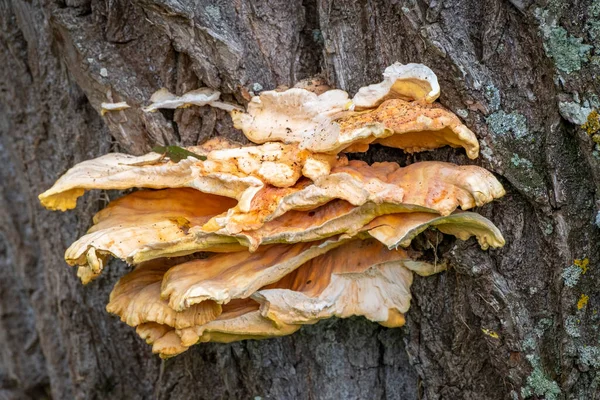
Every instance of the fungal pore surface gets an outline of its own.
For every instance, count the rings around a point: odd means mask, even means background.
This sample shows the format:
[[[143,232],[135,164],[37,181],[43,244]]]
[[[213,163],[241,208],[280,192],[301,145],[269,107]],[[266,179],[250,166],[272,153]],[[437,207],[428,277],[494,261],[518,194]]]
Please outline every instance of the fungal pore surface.
[[[402,167],[393,161],[369,164],[347,158],[346,153],[364,152],[374,143],[414,153],[449,146],[463,149],[470,160],[479,156],[478,138],[450,111],[434,101],[440,96],[437,78],[428,67],[418,64],[396,64],[386,68],[383,81],[360,89],[352,99],[345,91],[297,87],[281,91],[266,91],[251,99],[246,109],[220,101],[220,93],[205,87],[177,97],[162,88],[143,110],[151,113],[158,109],[208,105],[228,111],[237,127],[255,144],[244,146],[219,138],[174,152],[162,151],[139,156],[113,153],[75,165],[38,198],[47,209],[66,211],[73,208],[87,189],[138,189],[115,200],[94,216],[92,228],[66,250],[65,258],[85,284],[97,278],[111,256],[133,265],[134,270],[121,278],[112,291],[107,309],[133,328],[162,358],[177,355],[197,343],[269,338],[292,334],[303,326],[326,318],[360,316],[387,327],[402,327],[410,304],[413,273],[425,276],[443,271],[446,263],[433,260],[413,240],[429,229],[464,240],[474,236],[483,250],[504,246],[504,237],[491,221],[469,210],[504,196],[504,188],[491,173],[476,165],[461,166],[444,162],[418,162]],[[102,113],[129,109],[127,103],[103,104]]]

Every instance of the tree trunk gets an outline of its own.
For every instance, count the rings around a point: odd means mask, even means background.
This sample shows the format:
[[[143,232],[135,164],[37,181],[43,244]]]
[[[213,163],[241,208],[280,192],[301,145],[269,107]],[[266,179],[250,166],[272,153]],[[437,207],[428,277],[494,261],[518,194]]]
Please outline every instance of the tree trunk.
[[[598,108],[600,57],[600,2],[594,1],[530,0],[301,0],[198,1],[181,0],[0,0],[0,182],[0,398],[221,399],[600,399],[599,263],[598,188],[600,181],[600,156],[591,136],[579,127],[593,108]],[[155,144],[195,144],[218,134],[241,140],[225,112],[206,107],[147,114],[138,109],[161,86],[179,94],[203,86],[219,89],[227,100],[244,103],[243,93],[285,85],[319,74],[335,86],[353,93],[362,85],[380,81],[382,69],[396,61],[425,63],[437,73],[442,89],[441,103],[460,115],[481,141],[482,157],[476,162],[498,175],[508,192],[504,198],[477,211],[496,222],[508,242],[502,250],[482,252],[474,241],[451,241],[443,255],[452,267],[445,273],[414,280],[412,305],[404,328],[388,329],[360,318],[324,321],[285,338],[229,344],[201,344],[174,358],[162,362],[129,328],[104,310],[112,286],[129,268],[123,263],[113,261],[100,278],[84,287],[62,259],[65,248],[90,227],[92,215],[106,204],[106,196],[92,192],[80,200],[77,210],[64,213],[45,211],[36,197],[77,162],[117,150],[139,155]],[[368,161],[393,160],[401,162],[434,159],[464,164],[469,162],[461,150],[447,149],[413,155],[377,147],[362,157]],[[135,108],[100,117],[100,103],[126,101]],[[573,262],[589,258],[587,273]]]

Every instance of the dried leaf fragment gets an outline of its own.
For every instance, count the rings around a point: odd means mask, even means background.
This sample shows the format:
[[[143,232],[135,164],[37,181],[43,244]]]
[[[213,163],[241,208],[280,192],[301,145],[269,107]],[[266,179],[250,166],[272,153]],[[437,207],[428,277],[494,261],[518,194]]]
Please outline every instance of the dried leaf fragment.
[[[157,153],[162,154],[168,157],[172,161],[176,163],[180,161],[189,157],[192,157],[203,161],[207,159],[207,156],[199,155],[183,148],[176,146],[156,146],[151,149]]]

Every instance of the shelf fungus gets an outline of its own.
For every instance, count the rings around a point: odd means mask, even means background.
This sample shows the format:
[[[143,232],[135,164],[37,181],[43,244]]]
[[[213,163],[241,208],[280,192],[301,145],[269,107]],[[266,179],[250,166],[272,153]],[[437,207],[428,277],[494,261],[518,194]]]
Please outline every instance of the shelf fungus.
[[[434,73],[426,67],[412,64],[413,68],[398,72],[401,68],[396,65],[387,69],[384,82],[361,89],[354,99],[350,100],[347,93],[339,90],[331,90],[318,95],[305,89],[295,88],[282,92],[266,91],[251,99],[247,112],[236,110],[231,112],[235,127],[242,130],[249,139],[256,143],[279,141],[286,143],[297,143],[301,149],[330,154],[342,152],[362,152],[367,150],[370,143],[380,143],[387,146],[399,148],[411,153],[435,149],[446,145],[464,148],[469,158],[473,159],[478,156],[479,146],[476,136],[454,114],[437,103],[433,103],[439,94],[439,88]],[[357,111],[357,104],[362,111]]]
[[[253,144],[242,145],[217,138],[193,147],[159,146],[146,155],[109,154],[75,165],[38,198],[47,209],[66,211],[73,208],[86,190],[138,189],[115,200],[94,216],[92,228],[68,248],[64,256],[68,264],[79,267],[77,274],[85,285],[100,276],[109,257],[122,259],[135,268],[120,279],[112,291],[107,309],[133,328],[162,358],[180,354],[196,343],[260,339],[290,335],[305,325],[333,317],[361,316],[387,327],[402,327],[410,305],[413,274],[426,276],[445,270],[446,260],[429,242],[428,230],[466,240],[474,236],[482,249],[503,247],[505,239],[492,222],[470,210],[502,197],[505,189],[491,173],[478,166],[429,161],[402,166],[394,162],[368,163],[348,159],[346,153],[366,151],[373,142],[413,153],[447,146],[461,148],[470,159],[478,157],[479,145],[475,135],[452,113],[434,101],[439,97],[439,85],[434,72],[421,64],[395,64],[385,69],[383,81],[360,89],[353,98],[342,90],[310,85],[279,91],[266,91],[252,98],[246,109],[220,101],[220,93],[203,87],[177,97],[163,89],[154,94],[144,111],[205,105],[224,109]]]
[[[126,103],[128,102],[108,103],[103,103],[105,102],[101,103],[101,116],[103,116],[108,112],[115,111],[119,111],[131,108],[132,107]]]
[[[151,104],[142,110],[146,112],[155,112],[160,109],[167,109],[186,108],[192,106],[204,106],[208,105],[215,108],[219,108],[227,111],[231,111],[237,109],[241,109],[239,106],[221,101],[219,100],[221,93],[209,88],[203,88],[190,91],[181,96],[177,96],[171,93],[167,89],[163,88],[153,94],[150,99]]]

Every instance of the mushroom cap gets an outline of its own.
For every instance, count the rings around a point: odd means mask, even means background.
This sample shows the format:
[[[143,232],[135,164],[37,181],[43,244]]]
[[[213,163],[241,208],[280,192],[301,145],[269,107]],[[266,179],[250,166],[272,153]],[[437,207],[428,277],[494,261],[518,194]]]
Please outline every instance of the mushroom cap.
[[[412,213],[383,215],[375,219],[363,229],[390,249],[401,247],[408,247],[413,239],[420,233],[429,228],[435,228],[443,233],[452,235],[462,240],[468,240],[472,235],[476,237],[482,249],[504,247],[505,241],[500,231],[492,222],[477,213],[456,211],[452,214],[447,216],[441,216],[429,213]]]
[[[329,90],[319,95],[306,89],[298,88],[292,88],[284,91],[264,91],[258,96],[253,97],[248,105],[246,113],[235,110],[230,114],[235,127],[242,130],[247,138],[255,143],[261,143],[277,141],[288,143],[302,143],[307,135],[313,134],[318,121],[324,122],[348,110],[351,103],[347,93],[339,89]]]
[[[402,204],[420,206],[422,211],[438,212],[446,216],[459,206],[464,210],[487,203],[504,195],[504,188],[493,175],[484,169],[476,166],[457,166],[453,164],[437,162],[420,162],[401,169],[397,163],[386,162],[369,165],[362,161],[353,160],[346,165],[340,165],[333,168],[331,174],[318,179],[313,182],[302,180],[295,185],[284,189],[267,186],[256,193],[249,207],[250,212],[244,212],[237,206],[229,209],[227,213],[213,217],[202,229],[208,231],[229,235],[258,229],[268,222],[275,220],[291,210],[306,211],[313,210],[335,199],[341,199],[355,206],[362,206],[369,202],[377,204]],[[398,212],[407,211],[409,207],[403,209],[396,208],[387,212]]]
[[[410,153],[431,150],[445,146],[462,147],[466,150],[467,156],[472,159],[477,158],[479,151],[479,144],[475,134],[464,125],[457,116],[437,103],[409,102],[399,99],[392,99],[384,102],[376,109],[346,115],[336,120],[337,139],[333,145],[323,147],[318,143],[311,144],[308,148],[314,151],[320,151],[328,153],[367,151],[369,143],[377,143],[390,147],[399,148]]]
[[[169,358],[184,352],[191,346],[198,343],[209,342],[227,343],[251,339],[258,340],[288,335],[293,333],[300,329],[302,325],[290,325],[282,323],[277,324],[273,321],[262,316],[259,310],[259,304],[252,299],[238,299],[224,305],[222,314],[212,321],[205,324],[179,329],[175,329],[169,326],[151,322],[138,325],[136,329],[137,334],[148,344],[152,345],[153,353],[159,354],[161,358]]]
[[[340,167],[331,176],[312,184],[304,180],[292,188],[280,189],[269,186],[257,193],[250,206],[254,211],[247,213],[241,212],[237,206],[226,211],[235,202],[226,198],[201,193],[192,189],[167,189],[160,191],[139,191],[117,200],[95,217],[95,226],[67,250],[65,257],[69,264],[85,266],[79,273],[84,282],[91,280],[100,272],[107,256],[112,255],[135,264],[155,258],[181,256],[199,251],[222,252],[238,251],[248,248],[253,251],[264,244],[307,242],[319,240],[341,234],[353,235],[380,215],[413,212],[425,212],[449,216],[459,205],[464,210],[487,203],[503,195],[504,189],[492,174],[477,166],[460,166],[438,162],[421,162],[400,169],[395,163],[381,163],[370,167],[362,161],[351,161],[347,167]],[[331,200],[336,197],[345,197],[355,204],[342,200]]]
[[[174,189],[151,191],[147,190],[134,192],[112,202],[94,216],[94,224],[87,233],[68,248],[65,254],[65,259],[69,265],[89,266],[94,275],[80,269],[82,280],[87,283],[101,272],[106,256],[110,255],[131,262],[135,254],[149,244],[155,243],[176,242],[187,236],[190,226],[201,226],[214,216],[223,212],[237,203],[229,198],[202,193],[196,190],[187,188]],[[241,250],[234,240],[230,245],[224,241],[206,249],[212,251],[222,251]],[[177,249],[172,249],[171,255],[175,254]]]
[[[160,324],[155,322],[147,322],[141,324],[136,327],[136,333],[148,344],[153,344],[157,340],[164,336],[168,332],[175,329],[167,325]]]
[[[465,148],[469,159],[478,157],[479,146],[476,136],[451,112],[438,104],[430,104],[440,92],[434,74],[432,78],[415,79],[391,79],[357,94],[356,100],[368,108],[361,112],[350,111],[346,93],[338,90],[332,90],[319,95],[303,89],[293,88],[282,92],[270,91],[253,98],[246,113],[234,110],[232,117],[235,127],[241,130],[254,143],[278,142],[298,144],[299,148],[316,153],[337,154],[343,151],[348,152],[366,151],[370,143],[374,142],[412,152],[416,152],[435,149],[446,145]],[[407,101],[411,92],[420,101]],[[389,77],[402,75],[390,73]],[[390,90],[382,92],[384,86]],[[437,93],[432,87],[437,86]]]
[[[260,146],[232,147],[225,141],[211,141],[206,147],[198,146],[185,149],[208,158],[204,161],[191,157],[175,162],[168,160],[162,155],[154,152],[138,157],[117,153],[113,153],[80,163],[70,169],[48,190],[39,196],[41,203],[48,209],[64,211],[75,207],[77,198],[83,195],[86,190],[95,189],[110,189],[151,188],[155,189],[189,187],[208,193],[237,199],[240,203],[240,208],[247,210],[250,202],[257,191],[268,184],[278,187],[285,187],[294,185],[304,172],[311,180],[329,174],[332,166],[338,162],[335,155],[314,154],[306,150],[300,151],[296,145],[288,145],[281,143],[268,143]],[[217,148],[221,143],[223,148]]]
[[[152,347],[152,352],[155,354],[159,354],[160,358],[165,359],[173,357],[187,351],[189,347],[182,344],[181,339],[175,330],[170,330],[161,337],[153,342]]]
[[[122,101],[124,102],[110,103],[104,103],[106,102],[101,103],[101,115],[104,116],[107,112],[114,111],[118,111],[131,108],[132,107],[126,103],[128,102]]]
[[[404,319],[398,317],[408,310],[411,298],[410,287],[412,280],[412,272],[402,265],[404,261],[412,261],[404,250],[389,250],[376,240],[369,240],[353,240],[307,262],[275,284],[266,289],[262,289],[253,294],[251,298],[261,303],[261,314],[277,323],[292,324],[311,324],[323,319],[335,316],[345,318],[352,316],[364,316],[372,321],[380,322],[388,326],[399,326],[404,324]]]
[[[162,259],[146,263],[139,266],[133,271],[125,275],[118,281],[110,295],[110,299],[106,308],[108,312],[119,316],[123,322],[133,327],[149,322],[153,322],[175,328],[185,328],[197,325],[201,325],[216,318],[221,312],[221,306],[215,302],[209,301],[195,304],[179,313],[168,306],[168,301],[161,299],[161,282],[166,271],[170,268],[170,263]]]
[[[505,189],[492,173],[480,167],[471,165],[457,165],[449,163],[433,161],[426,161],[412,164],[394,171],[388,178],[388,182],[396,184],[402,188],[404,192],[403,202],[407,204],[414,204],[434,210],[443,215],[450,215],[458,206],[463,210],[467,210],[477,206],[481,206],[505,195]]]
[[[387,99],[393,98],[397,98],[409,101],[420,100],[431,103],[439,97],[440,93],[440,89],[436,75],[431,69],[424,65],[411,63],[405,65],[397,62],[386,68],[383,74],[384,80],[379,83],[360,88],[358,92],[352,99],[353,104],[358,108],[372,108],[377,106]]]
[[[175,267],[168,271],[163,281],[162,297],[169,298],[169,305],[176,310],[184,309],[199,301],[212,300],[223,303],[236,298],[246,298],[261,287],[276,282],[300,266],[341,246],[346,242],[372,236],[390,249],[408,245],[415,236],[429,227],[436,227],[442,232],[452,234],[464,240],[472,236],[476,236],[482,248],[503,246],[504,240],[498,230],[489,220],[471,213],[461,212],[450,216],[443,217],[430,213],[406,213],[387,215],[373,219],[371,223],[360,228],[354,233],[315,242],[298,243],[286,245],[269,245],[261,247],[254,253],[240,252],[226,255],[218,254],[203,260],[195,260]],[[421,274],[428,274],[417,263],[406,260],[405,268],[415,269]],[[370,257],[356,255],[357,259]]]
[[[236,341],[251,339],[257,340],[289,335],[301,328],[301,325],[292,325],[283,323],[277,324],[271,320],[263,317],[259,310],[259,304],[250,299],[236,299],[223,306],[223,313],[216,319],[203,325],[177,330],[177,334],[180,336],[182,345],[189,346],[199,342],[211,342],[228,343]]]
[[[202,88],[193,90],[186,93],[181,96],[177,96],[171,93],[165,88],[161,88],[152,95],[150,99],[152,103],[148,106],[143,108],[143,111],[148,112],[154,112],[160,109],[167,109],[186,108],[192,106],[192,105],[201,106],[209,105],[213,107],[222,109],[226,111],[231,111],[235,109],[240,109],[240,107],[235,105],[219,101],[220,96],[220,92],[209,88]]]
[[[403,198],[403,191],[398,185],[386,183],[387,177],[400,167],[395,163],[376,163],[370,166],[364,162],[354,161],[346,162],[331,169],[331,173],[312,182],[306,179],[300,180],[294,186],[287,188],[276,188],[269,185],[257,192],[252,201],[249,212],[244,212],[238,207],[233,207],[224,215],[220,215],[213,218],[202,228],[207,231],[219,231],[233,234],[246,230],[258,229],[266,222],[273,220],[291,210],[312,210],[335,199],[342,199],[355,206],[360,206],[368,202],[379,203],[401,203]]]
[[[175,266],[165,274],[162,284],[161,296],[169,301],[169,305],[172,309],[180,311],[188,308],[193,305],[209,300],[213,300],[220,304],[227,303],[233,299],[247,298],[261,287],[277,281],[307,261],[324,253],[342,244],[347,239],[341,238],[333,238],[325,240],[314,242],[264,246],[253,253],[246,251],[224,254],[215,254],[205,259],[195,260]]]
[[[343,152],[354,152],[367,151],[369,143],[378,143],[391,147],[399,148],[411,153],[435,149],[445,146],[462,147],[466,150],[468,157],[473,159],[478,156],[479,146],[476,136],[453,113],[436,103],[410,102],[399,99],[392,99],[384,102],[377,108],[359,112],[345,112],[328,116],[321,114],[314,116],[299,114],[298,109],[285,109],[263,110],[258,115],[240,114],[248,117],[234,119],[237,128],[242,129],[245,135],[251,140],[258,143],[277,141],[288,143],[297,143],[300,149],[305,149],[315,153],[336,154]],[[302,121],[295,124],[288,122],[297,120]],[[293,120],[289,113],[294,115]]]

